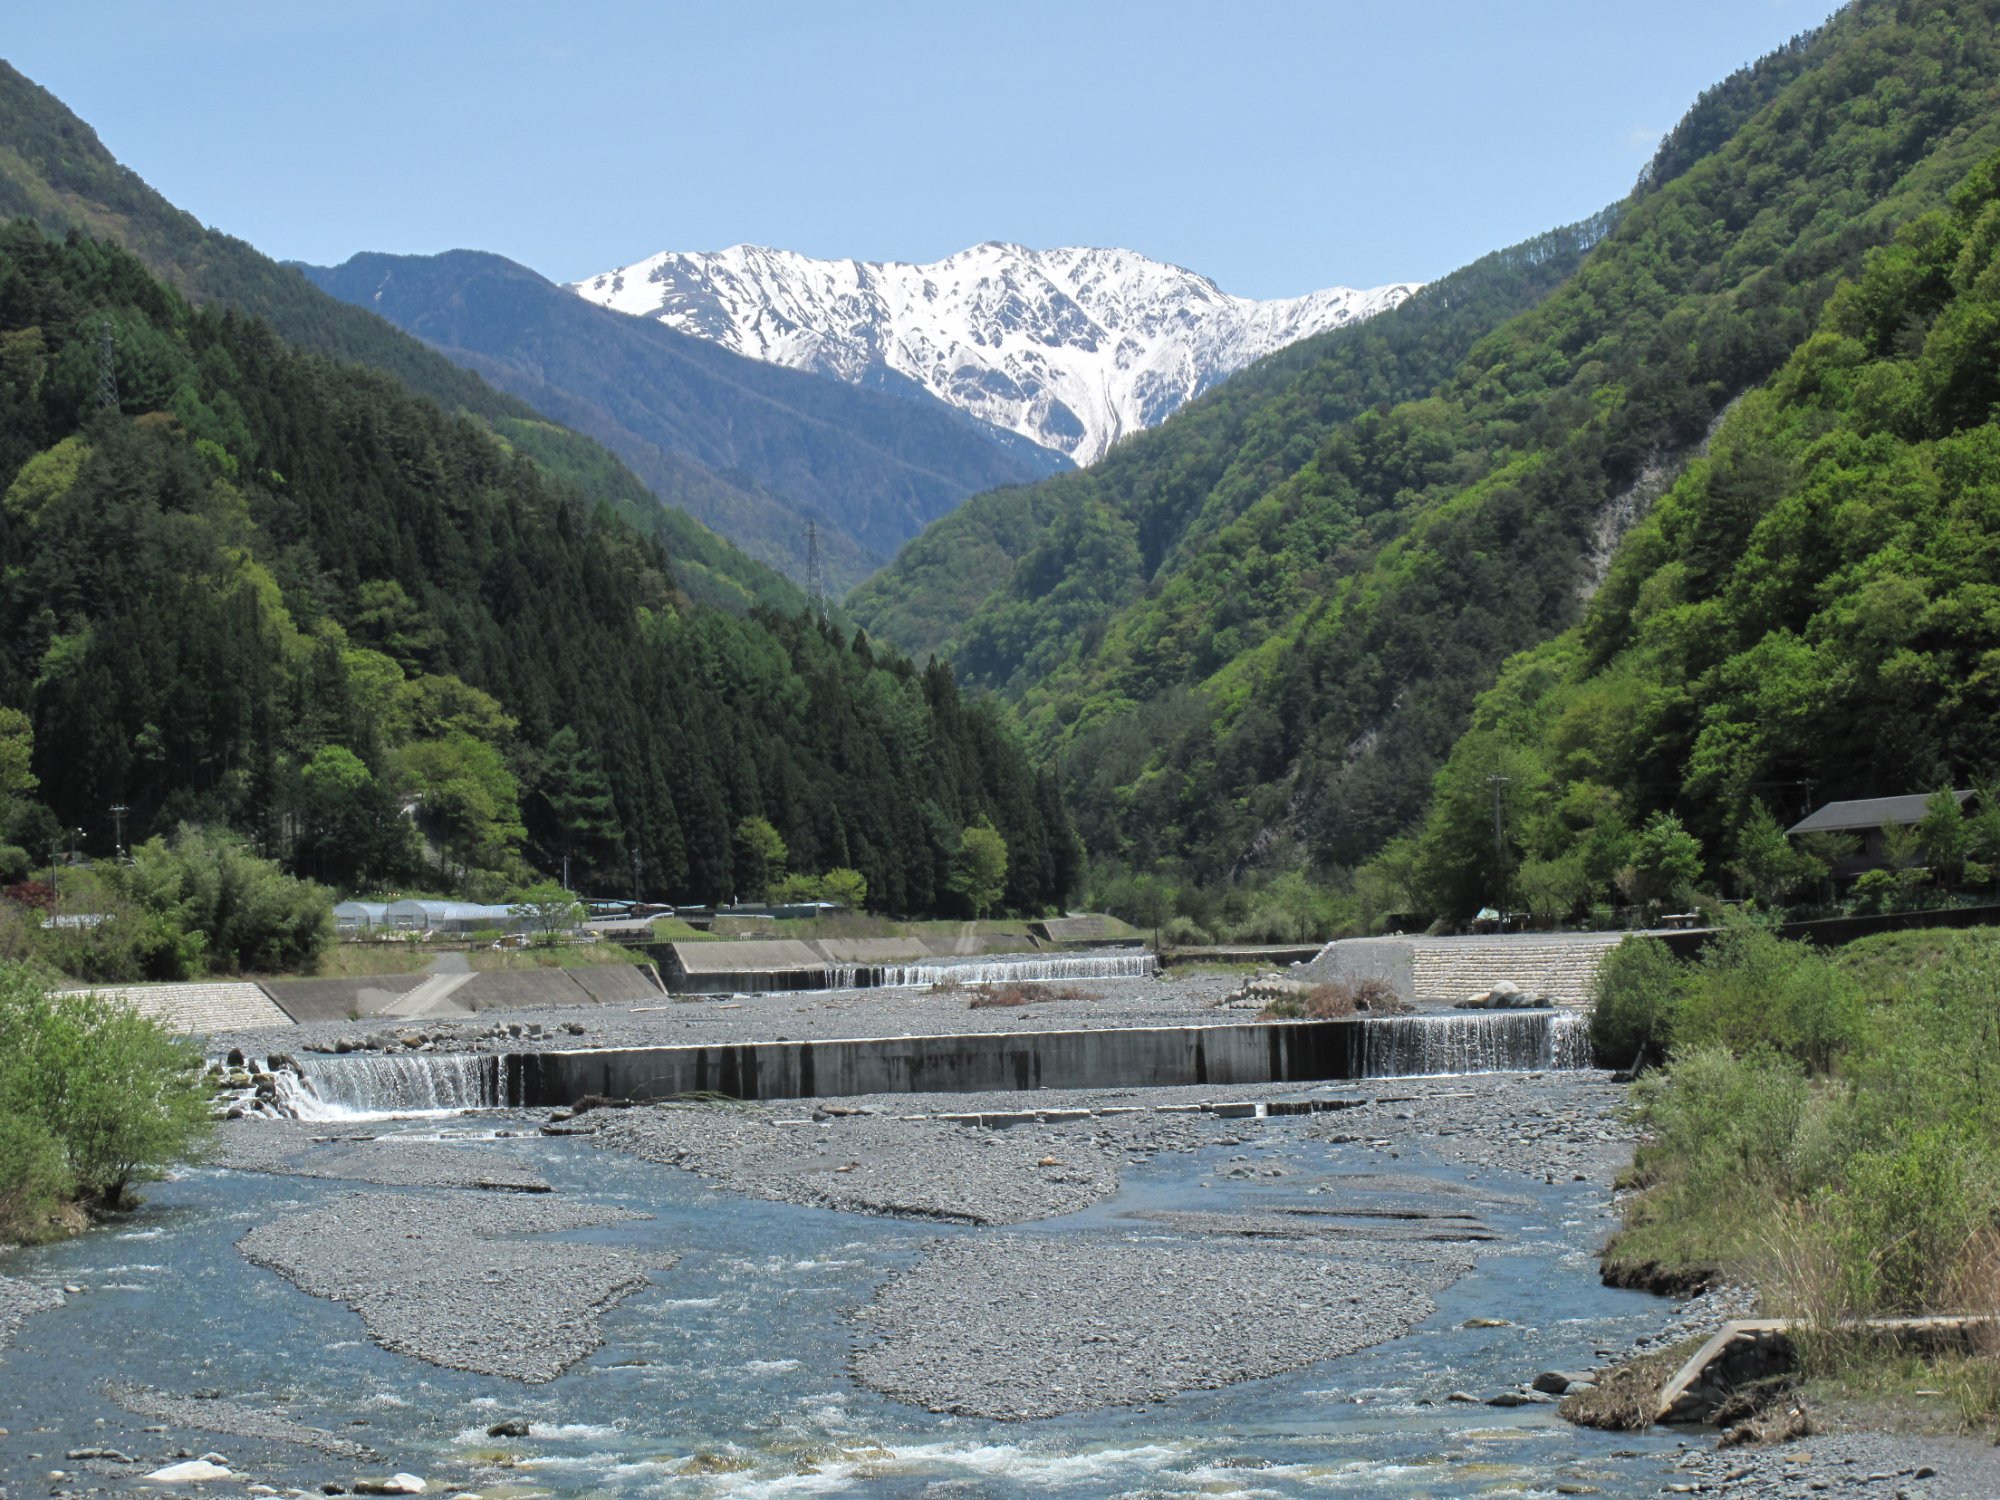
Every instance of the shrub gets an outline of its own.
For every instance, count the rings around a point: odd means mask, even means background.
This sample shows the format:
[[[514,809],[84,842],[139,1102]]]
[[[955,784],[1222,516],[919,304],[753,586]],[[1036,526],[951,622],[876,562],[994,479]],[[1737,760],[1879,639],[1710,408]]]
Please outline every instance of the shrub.
[[[1021,1007],[1030,1003],[1030,995],[1024,986],[1016,984],[1005,986],[986,986],[976,987],[968,1005],[969,1009]]]
[[[208,965],[223,972],[311,971],[332,935],[330,894],[321,886],[285,875],[275,863],[261,858],[233,834],[182,825],[171,844],[157,837],[135,848],[127,878],[131,893],[141,905],[183,933],[202,935]]]
[[[1598,1061],[1613,1067],[1639,1066],[1663,1059],[1672,1040],[1684,979],[1684,969],[1662,942],[1653,938],[1630,936],[1606,953],[1592,982],[1589,1012],[1589,1033]]]
[[[0,1114],[0,1243],[24,1241],[37,1238],[62,1199],[68,1180],[60,1143],[38,1119]]]
[[[1991,1173],[1972,1144],[1956,1127],[1940,1126],[1923,1130],[1904,1146],[1860,1153],[1849,1164],[1846,1184],[1825,1196],[1826,1211],[1836,1230],[1841,1281],[1848,1305],[1866,1312],[1919,1313],[1946,1305],[1968,1250],[1991,1221]]]
[[[1724,1045],[1741,1054],[1762,1046],[1784,1051],[1814,1071],[1823,1072],[1860,1042],[1865,1024],[1865,1004],[1858,986],[1834,963],[1809,944],[1787,942],[1740,921],[1724,929],[1707,947],[1691,974],[1675,1020],[1677,1039]]]
[[[128,1005],[91,993],[51,994],[21,965],[0,965],[0,1117],[34,1122],[59,1147],[67,1192],[110,1205],[122,1203],[132,1182],[148,1179],[196,1148],[211,1127],[208,1086],[203,1079],[201,1053]],[[33,1180],[46,1161],[30,1136],[17,1134],[0,1182]]]

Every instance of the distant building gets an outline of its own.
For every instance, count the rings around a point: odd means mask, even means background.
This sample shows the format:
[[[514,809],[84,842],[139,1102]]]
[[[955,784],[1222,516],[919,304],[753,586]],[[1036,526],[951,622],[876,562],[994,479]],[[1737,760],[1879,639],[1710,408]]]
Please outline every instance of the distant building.
[[[332,911],[336,933],[340,935],[355,935],[379,929],[385,925],[386,903],[353,901],[337,903]]]
[[[1887,868],[1890,863],[1883,832],[1885,826],[1913,827],[1926,817],[1930,795],[1920,793],[1827,803],[1786,831],[1792,840],[1815,832],[1858,835],[1861,844],[1857,852],[1834,862],[1830,873],[1837,878],[1851,878],[1870,870]],[[1968,789],[1952,791],[1962,813],[1977,793]]]
[[[388,904],[384,910],[381,925],[392,930],[435,933],[462,937],[475,931],[496,930],[507,932],[522,930],[527,924],[516,907],[452,901],[408,899]]]

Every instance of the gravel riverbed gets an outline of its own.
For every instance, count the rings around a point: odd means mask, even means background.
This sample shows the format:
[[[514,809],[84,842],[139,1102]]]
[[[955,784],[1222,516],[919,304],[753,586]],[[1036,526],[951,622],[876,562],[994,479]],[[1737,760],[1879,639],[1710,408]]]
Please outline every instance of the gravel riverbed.
[[[412,1139],[398,1135],[380,1136],[368,1126],[289,1120],[247,1119],[223,1121],[207,1161],[210,1165],[231,1169],[401,1187],[459,1189],[544,1193],[550,1190],[549,1182],[500,1151],[481,1149],[453,1141]]]
[[[549,1381],[599,1346],[598,1314],[646,1284],[650,1275],[674,1261],[589,1243],[551,1244],[539,1237],[644,1217],[626,1210],[563,1199],[355,1192],[315,1209],[279,1217],[244,1236],[237,1247],[248,1260],[276,1271],[308,1293],[344,1302],[359,1314],[372,1337],[385,1347],[442,1366],[536,1382]]]
[[[1240,974],[1171,973],[1146,979],[1097,979],[1029,984],[1023,990],[1052,997],[1017,1006],[972,1006],[973,991],[965,989],[891,988],[709,996],[661,996],[642,1005],[571,1007],[408,1019],[384,1017],[318,1022],[219,1035],[208,1041],[213,1053],[239,1046],[249,1056],[331,1050],[342,1041],[396,1043],[405,1036],[427,1036],[432,1051],[510,1051],[1043,1030],[1088,1027],[1240,1023],[1254,1019],[1254,1012],[1216,1008],[1242,981]]]
[[[64,1299],[60,1288],[25,1278],[0,1275],[0,1351],[4,1351],[11,1342],[21,1322],[29,1316],[61,1305]]]
[[[1276,1374],[1397,1337],[1434,1310],[1428,1294],[1470,1268],[1470,1260],[1423,1259],[1393,1266],[1328,1257],[1303,1248],[1201,1242],[1187,1235],[1091,1233],[1072,1237],[1003,1233],[953,1239],[932,1245],[916,1268],[893,1278],[854,1321],[880,1340],[857,1350],[852,1367],[858,1379],[877,1391],[941,1412],[1014,1420],[1154,1400]]]

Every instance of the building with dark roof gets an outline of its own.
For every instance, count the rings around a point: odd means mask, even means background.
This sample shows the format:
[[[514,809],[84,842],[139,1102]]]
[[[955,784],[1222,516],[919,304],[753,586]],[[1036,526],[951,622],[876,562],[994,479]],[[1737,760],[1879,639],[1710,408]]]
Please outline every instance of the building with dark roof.
[[[1832,875],[1847,879],[1873,869],[1887,868],[1890,863],[1883,830],[1889,826],[1912,827],[1921,822],[1927,813],[1931,794],[1922,793],[1829,802],[1787,830],[1787,836],[1794,839],[1815,833],[1858,834],[1862,843],[1856,853],[1833,862]],[[1962,814],[1976,794],[1970,789],[1952,791]]]

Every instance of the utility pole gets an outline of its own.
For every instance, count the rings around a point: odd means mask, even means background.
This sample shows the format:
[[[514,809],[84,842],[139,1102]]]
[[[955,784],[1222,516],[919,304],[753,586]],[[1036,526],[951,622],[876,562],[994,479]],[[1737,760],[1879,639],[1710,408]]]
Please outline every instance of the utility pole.
[[[113,804],[110,809],[115,821],[114,859],[119,862],[123,862],[125,855],[125,846],[123,834],[123,826],[125,815],[130,809],[126,804]]]
[[[630,855],[633,879],[633,899],[635,906],[641,901],[641,874],[643,866],[643,858],[636,849]]]
[[[570,853],[564,852],[562,864],[562,885],[565,892],[570,892]]]
[[[1507,874],[1503,825],[1502,789],[1512,778],[1495,774],[1486,778],[1492,787],[1495,869],[1499,884],[1499,899],[1500,927],[1504,931],[1507,913]]]
[[[806,564],[806,590],[813,607],[821,620],[825,619],[827,611],[823,559],[816,521],[808,520],[806,527],[807,557]]]

